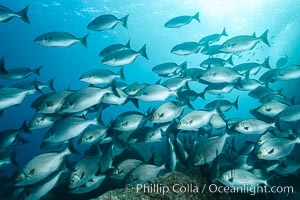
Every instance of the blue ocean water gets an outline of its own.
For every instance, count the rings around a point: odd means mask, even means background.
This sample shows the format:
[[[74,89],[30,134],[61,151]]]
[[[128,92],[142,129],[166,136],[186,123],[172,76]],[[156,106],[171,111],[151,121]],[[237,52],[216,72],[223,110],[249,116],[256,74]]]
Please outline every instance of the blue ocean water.
[[[299,53],[300,45],[300,18],[299,13],[300,5],[297,0],[282,1],[278,0],[217,0],[213,1],[197,0],[153,0],[149,1],[131,0],[114,1],[110,0],[88,0],[58,1],[46,0],[42,1],[32,0],[13,1],[3,0],[0,4],[18,11],[29,5],[29,10],[28,14],[31,24],[29,25],[18,19],[13,19],[7,23],[0,23],[0,56],[5,57],[5,64],[7,69],[12,69],[16,67],[28,67],[33,69],[44,64],[39,81],[44,82],[55,78],[54,86],[57,91],[69,88],[75,90],[88,86],[78,79],[84,73],[95,68],[108,69],[117,72],[121,68],[114,68],[101,64],[101,59],[98,55],[101,50],[110,44],[119,43],[124,44],[130,39],[132,48],[137,51],[146,43],[149,60],[140,57],[132,64],[125,66],[126,84],[137,82],[154,83],[160,78],[151,71],[155,65],[165,62],[172,62],[181,63],[186,60],[188,61],[188,68],[197,67],[207,56],[200,53],[186,56],[179,56],[170,53],[171,48],[177,44],[188,41],[196,41],[209,34],[220,33],[225,26],[229,37],[241,35],[261,35],[267,28],[269,32],[270,47],[260,44],[255,50],[255,57],[247,51],[233,57],[234,65],[249,61],[262,63],[266,57],[270,56],[270,65],[274,69],[277,60],[285,55],[289,56],[291,64],[300,63]],[[34,40],[37,36],[50,31],[62,31],[71,33],[80,38],[88,33],[88,49],[79,43],[69,48],[60,47],[56,48],[49,48],[35,44]],[[0,131],[12,128],[19,128],[24,120],[29,121],[36,111],[30,108],[31,103],[39,95],[29,95],[21,105],[8,108],[0,118]],[[260,105],[257,101],[248,97],[248,92],[234,91],[219,97],[207,94],[207,100],[198,99],[193,105],[197,108],[203,108],[206,103],[217,98],[226,99],[232,101],[239,95],[239,110],[231,109],[226,116],[250,118],[249,109]],[[120,18],[129,14],[128,29],[118,24],[114,29],[101,32],[91,31],[86,28],[88,23],[93,19],[101,14],[112,14]],[[24,134],[24,137],[29,139],[31,143],[20,146],[17,155],[17,159],[21,164],[26,162],[30,156],[35,155],[39,152],[39,144],[48,128],[34,131],[32,135]],[[176,29],[164,28],[164,23],[174,17],[182,15],[194,15],[196,11],[200,13],[200,23],[193,21],[187,26]],[[130,102],[128,104],[123,106],[112,106],[104,111],[102,118],[106,124],[121,113],[130,110],[137,110]],[[300,81],[274,83],[271,88],[278,89],[283,88],[283,93],[290,97],[295,96],[299,100],[298,86]],[[144,112],[150,107],[162,104],[141,102],[139,111]],[[0,79],[0,86],[9,85],[15,82]],[[199,91],[204,89],[203,85],[191,84],[192,88]],[[228,37],[223,37],[219,43],[224,42]],[[35,76],[28,78],[33,80]]]

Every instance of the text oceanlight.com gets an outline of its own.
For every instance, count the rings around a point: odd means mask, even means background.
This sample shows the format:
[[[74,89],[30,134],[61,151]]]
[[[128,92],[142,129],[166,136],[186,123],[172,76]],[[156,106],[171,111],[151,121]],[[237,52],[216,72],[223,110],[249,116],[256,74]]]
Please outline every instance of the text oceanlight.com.
[[[293,187],[291,186],[274,186],[270,187],[266,186],[259,186],[261,185],[255,186],[246,184],[235,187],[222,186],[214,184],[206,184],[199,186],[200,185],[190,184],[184,184],[186,185],[179,184],[175,184],[171,186],[168,186],[160,184],[137,184],[135,187],[131,185],[127,185],[125,189],[127,190],[125,191],[133,191],[139,193],[158,193],[163,195],[171,192],[178,193],[200,193],[200,194],[205,192],[214,193],[247,193],[251,195],[254,195],[258,193],[293,193]]]

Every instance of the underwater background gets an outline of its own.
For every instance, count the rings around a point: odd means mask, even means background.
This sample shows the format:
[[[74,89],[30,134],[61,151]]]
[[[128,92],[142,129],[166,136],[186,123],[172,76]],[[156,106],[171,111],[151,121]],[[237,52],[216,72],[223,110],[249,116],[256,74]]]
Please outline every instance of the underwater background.
[[[79,77],[87,71],[97,68],[107,69],[116,72],[121,69],[101,64],[102,58],[97,54],[108,45],[117,43],[124,44],[130,39],[132,49],[138,50],[146,43],[148,60],[139,56],[134,63],[124,66],[125,80],[128,85],[135,82],[154,84],[160,77],[152,72],[152,68],[160,63],[169,62],[182,63],[187,60],[187,68],[196,67],[209,56],[199,53],[185,56],[181,56],[169,53],[173,46],[186,41],[198,41],[205,36],[216,33],[221,33],[225,27],[228,37],[222,37],[218,44],[221,44],[229,38],[239,35],[251,35],[255,32],[258,36],[268,29],[268,39],[270,43],[270,47],[260,43],[252,50],[233,55],[233,61],[234,65],[251,61],[261,63],[270,55],[270,67],[275,69],[277,60],[288,54],[290,65],[300,63],[299,51],[300,47],[300,5],[298,0],[288,0],[284,1],[276,0],[217,0],[213,1],[199,0],[152,0],[148,1],[132,0],[74,0],[70,1],[2,0],[0,4],[13,10],[18,11],[29,5],[28,16],[30,20],[30,26],[19,19],[13,19],[6,23],[0,23],[0,56],[5,58],[5,69],[12,69],[16,67],[28,67],[32,69],[44,65],[37,80],[45,83],[54,77],[54,86],[56,91],[67,89],[77,90],[89,85],[86,83],[79,81]],[[232,102],[239,96],[239,109],[232,109],[226,113],[226,117],[254,118],[248,111],[252,108],[259,106],[259,102],[249,97],[247,92],[234,90],[227,94],[217,95],[206,94],[206,101],[199,98],[192,103],[195,108],[203,109],[205,104],[216,99],[226,99]],[[39,94],[27,96],[20,105],[7,108],[0,118],[0,131],[21,127],[24,121],[29,121],[36,112],[30,106]],[[49,31],[61,31],[71,33],[77,37],[82,37],[88,33],[87,48],[78,43],[68,48],[63,47],[51,48],[38,45],[33,40],[38,36]],[[22,133],[22,137],[30,142],[16,146],[16,160],[21,167],[33,156],[39,154],[41,141],[49,128],[33,130],[32,134]],[[119,18],[129,14],[127,28],[117,25],[114,29],[102,31],[91,31],[86,28],[90,21],[102,14],[112,14]],[[149,107],[159,106],[163,102],[140,102],[139,110],[131,103],[119,106],[113,105],[105,109],[102,114],[102,121],[106,124],[123,112],[136,110],[145,113]],[[295,98],[295,102],[299,102],[299,80],[271,83],[272,89],[277,90],[282,89],[284,95]],[[199,11],[200,23],[193,21],[185,27],[170,29],[164,27],[165,22],[174,17],[184,15],[192,16]],[[12,176],[17,167],[5,166],[1,168],[1,176]],[[191,83],[190,87],[198,92],[203,91],[205,85]],[[0,86],[8,86],[18,81],[12,81],[0,79]],[[237,136],[239,143],[251,139],[251,135]],[[226,59],[230,56],[222,54],[219,58]],[[74,160],[79,159],[79,155],[72,155]],[[26,80],[32,80],[37,77],[33,75]],[[190,112],[185,108],[185,113]]]

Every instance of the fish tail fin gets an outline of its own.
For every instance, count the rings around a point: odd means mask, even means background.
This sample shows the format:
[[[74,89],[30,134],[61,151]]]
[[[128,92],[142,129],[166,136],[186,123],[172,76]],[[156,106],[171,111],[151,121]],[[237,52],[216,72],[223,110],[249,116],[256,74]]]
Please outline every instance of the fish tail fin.
[[[25,132],[26,133],[32,134],[30,133],[32,133],[27,125],[27,124],[26,120],[25,120],[22,125],[20,129],[21,130]]]
[[[191,110],[195,110],[195,109],[191,103],[191,101],[187,101],[186,104]]]
[[[121,67],[121,68],[118,74],[122,80],[126,81],[124,74],[124,67]]]
[[[34,88],[36,92],[41,94],[44,92],[39,88],[37,80],[34,85]]]
[[[181,71],[180,72],[182,75],[185,74],[185,73],[187,69],[187,61],[184,61],[181,65],[180,63]]]
[[[134,105],[138,110],[139,108],[139,100],[135,98],[127,98],[133,103],[131,104],[135,104]]]
[[[233,104],[236,109],[238,110],[239,108],[238,103],[239,99],[239,95],[234,102]]]
[[[261,39],[267,46],[271,47],[270,46],[267,36],[268,36],[268,29],[258,38]]]
[[[199,13],[198,11],[193,17],[193,18],[199,22],[200,24]]]
[[[64,155],[72,154],[81,155],[81,153],[76,149],[75,148],[73,143],[72,140],[69,140],[65,149],[61,153]]]
[[[25,23],[30,24],[30,22],[28,16],[28,10],[29,6],[26,6],[24,9],[17,13],[19,16]]]
[[[232,58],[233,60],[233,55],[231,55],[226,62],[231,65],[234,65],[233,62]]]
[[[39,76],[40,76],[40,70],[45,66],[43,65],[39,66],[41,67],[36,68],[33,72]]]
[[[205,99],[205,92],[203,91],[204,92],[198,93],[199,98],[200,96],[204,101]]]
[[[269,58],[268,56],[262,65],[264,68],[271,69],[271,67],[269,62],[270,56]]]
[[[138,51],[139,54],[144,57],[148,60],[148,56],[146,50],[146,44],[144,44],[142,48]]]
[[[88,47],[87,44],[87,37],[90,35],[88,34],[86,35],[78,40],[80,40],[80,44],[81,43],[87,48]]]
[[[54,87],[54,78],[52,78],[52,79],[48,81],[48,86],[51,90],[51,91],[55,92],[56,91]]]
[[[120,21],[125,28],[128,28],[127,25],[129,14],[120,19]]]
[[[0,73],[5,74],[7,74],[7,70],[5,68],[5,57],[1,57],[0,60]]]
[[[226,36],[228,36],[228,33],[227,35],[226,30],[224,26],[222,33],[221,34],[221,35]]]
[[[126,48],[131,49],[130,41],[130,37],[129,39],[125,46]]]
[[[121,97],[117,90],[117,84],[116,79],[114,79],[111,84],[111,88],[114,95],[120,98]]]

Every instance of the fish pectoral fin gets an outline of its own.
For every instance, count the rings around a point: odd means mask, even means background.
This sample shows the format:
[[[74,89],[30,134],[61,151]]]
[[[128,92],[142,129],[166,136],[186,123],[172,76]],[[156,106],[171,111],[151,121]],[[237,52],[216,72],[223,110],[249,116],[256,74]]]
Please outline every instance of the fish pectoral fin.
[[[231,182],[233,182],[233,177],[232,177],[228,180]]]
[[[247,126],[244,127],[245,130],[249,130],[249,127]]]

